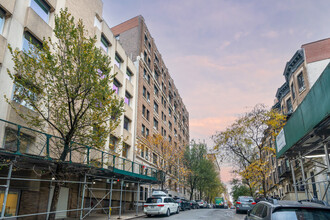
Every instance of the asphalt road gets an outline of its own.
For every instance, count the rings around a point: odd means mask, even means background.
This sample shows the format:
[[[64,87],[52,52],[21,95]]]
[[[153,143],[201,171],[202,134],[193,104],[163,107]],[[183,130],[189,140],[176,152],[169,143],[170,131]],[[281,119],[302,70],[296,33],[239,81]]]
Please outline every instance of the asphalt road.
[[[136,218],[138,219],[142,219],[159,220],[157,219],[168,220],[197,220],[201,219],[208,220],[243,220],[246,215],[247,214],[237,214],[235,213],[235,209],[197,209],[193,210],[182,211],[178,214],[173,214],[169,217],[161,216],[153,216],[149,218],[145,216],[146,217]]]

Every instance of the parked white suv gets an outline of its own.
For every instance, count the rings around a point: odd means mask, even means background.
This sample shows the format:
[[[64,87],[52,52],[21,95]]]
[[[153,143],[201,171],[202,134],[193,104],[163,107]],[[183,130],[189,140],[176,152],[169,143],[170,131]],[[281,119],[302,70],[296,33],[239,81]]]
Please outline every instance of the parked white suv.
[[[173,198],[166,196],[154,196],[147,199],[145,204],[144,205],[144,213],[149,217],[152,215],[161,215],[165,214],[166,216],[170,216],[171,213],[179,213],[179,208],[178,203],[176,203],[173,199]]]
[[[196,200],[196,201],[198,204],[200,208],[207,208],[207,202],[202,200]]]

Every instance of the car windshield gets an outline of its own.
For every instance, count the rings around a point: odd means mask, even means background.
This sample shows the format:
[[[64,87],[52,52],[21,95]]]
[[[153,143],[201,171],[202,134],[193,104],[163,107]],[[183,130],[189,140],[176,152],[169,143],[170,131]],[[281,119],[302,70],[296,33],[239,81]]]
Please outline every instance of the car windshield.
[[[203,200],[196,200],[196,202],[201,202]]]
[[[240,200],[238,201],[245,202],[253,202],[253,198],[249,197],[251,198],[247,197],[242,197],[238,199]]]
[[[162,203],[162,199],[160,198],[148,198],[146,202],[147,203]]]
[[[330,210],[323,209],[303,208],[288,208],[284,209],[280,209],[274,212],[272,218],[272,219],[277,220],[308,220],[326,220],[330,219]]]

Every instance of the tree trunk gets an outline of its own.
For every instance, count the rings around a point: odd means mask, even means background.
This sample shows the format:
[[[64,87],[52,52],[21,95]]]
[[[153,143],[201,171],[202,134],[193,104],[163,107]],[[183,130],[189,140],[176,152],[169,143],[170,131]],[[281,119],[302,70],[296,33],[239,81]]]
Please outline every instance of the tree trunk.
[[[266,179],[265,181],[266,177],[265,179],[265,174],[263,174],[263,178],[262,182],[263,186],[263,192],[264,190],[263,194],[266,199],[267,192],[266,187]]]
[[[52,199],[50,211],[53,212],[55,212],[57,207],[58,200],[60,192],[60,184],[59,182],[55,182],[55,185]],[[62,164],[58,164],[57,166],[56,173],[55,171],[56,176],[57,176],[62,173]],[[55,213],[53,213],[49,215],[49,219],[52,220],[56,219],[55,218]]]
[[[63,174],[63,164],[60,162],[64,161],[68,154],[71,149],[69,143],[71,142],[67,140],[64,143],[64,147],[63,151],[60,156],[59,161],[60,161],[57,165],[55,173],[55,177],[57,178]],[[51,204],[51,208],[50,210],[51,212],[55,212],[57,207],[58,200],[60,192],[60,184],[59,182],[55,182],[55,184],[53,196]],[[49,219],[52,220],[56,219],[55,218],[55,213],[52,214],[51,213]]]

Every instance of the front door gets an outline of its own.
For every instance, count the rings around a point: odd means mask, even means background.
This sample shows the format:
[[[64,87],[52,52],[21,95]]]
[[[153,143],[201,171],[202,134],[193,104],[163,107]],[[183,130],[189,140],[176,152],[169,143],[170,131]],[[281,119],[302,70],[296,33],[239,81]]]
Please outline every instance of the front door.
[[[68,210],[68,202],[69,192],[69,188],[63,187],[61,187],[60,190],[59,198],[58,199],[56,211],[67,210]],[[59,212],[55,214],[55,219],[62,219],[67,217],[67,212]],[[54,191],[54,187],[52,187],[51,190],[51,195],[49,199],[48,205],[49,211],[50,209],[51,203],[53,196]]]

